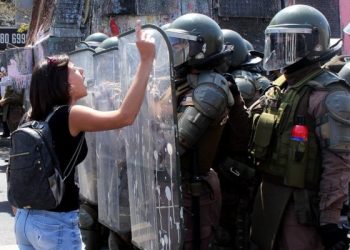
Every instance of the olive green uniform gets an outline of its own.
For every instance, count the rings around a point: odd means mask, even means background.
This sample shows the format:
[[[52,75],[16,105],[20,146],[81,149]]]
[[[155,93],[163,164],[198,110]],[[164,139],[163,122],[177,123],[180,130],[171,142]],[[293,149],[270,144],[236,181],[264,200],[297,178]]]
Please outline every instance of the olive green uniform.
[[[255,202],[253,212],[252,240],[262,249],[323,249],[320,237],[317,232],[317,226],[329,223],[338,223],[342,206],[346,198],[347,190],[350,179],[350,157],[347,151],[342,149],[348,144],[346,139],[342,142],[333,139],[335,133],[337,138],[344,138],[349,131],[345,118],[335,122],[330,118],[334,113],[332,101],[341,100],[340,104],[347,105],[350,87],[335,75],[318,67],[312,67],[307,69],[299,70],[290,75],[286,75],[287,82],[281,89],[277,86],[270,89],[262,99],[263,113],[254,116],[254,125],[252,153],[257,162],[257,168],[262,174],[262,181]],[[303,116],[309,132],[308,141],[295,141],[291,139],[291,131],[296,122],[296,116]],[[348,114],[347,108],[340,108],[339,113]],[[336,132],[343,126],[344,131]],[[337,99],[331,96],[337,94]]]

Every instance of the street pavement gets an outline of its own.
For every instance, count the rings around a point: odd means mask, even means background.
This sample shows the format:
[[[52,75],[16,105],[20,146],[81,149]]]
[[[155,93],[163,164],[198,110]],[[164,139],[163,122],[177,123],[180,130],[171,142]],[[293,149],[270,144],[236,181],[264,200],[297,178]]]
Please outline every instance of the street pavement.
[[[0,250],[17,250],[16,242],[14,232],[14,216],[12,212],[11,207],[7,199],[6,169],[9,157],[9,140],[4,139],[0,139]]]

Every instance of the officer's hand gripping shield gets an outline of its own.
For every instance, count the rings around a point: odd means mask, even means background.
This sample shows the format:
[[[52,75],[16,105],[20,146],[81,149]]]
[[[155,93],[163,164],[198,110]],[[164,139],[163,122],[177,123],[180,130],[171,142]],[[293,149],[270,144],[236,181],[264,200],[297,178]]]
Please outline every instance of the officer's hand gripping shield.
[[[88,153],[84,161],[78,165],[78,176],[80,191],[80,195],[83,200],[91,204],[97,205],[97,176],[96,153],[96,133],[86,133],[85,136],[88,147],[89,148]],[[84,99],[79,100],[79,104],[87,106],[95,109],[94,94],[94,74],[93,55],[95,51],[89,48],[84,48],[82,49],[78,49],[69,53],[70,61],[74,63],[74,65],[83,69],[84,71],[85,80],[84,84],[87,86],[87,90],[88,94]]]
[[[112,230],[118,233],[130,232],[130,213],[128,192],[125,146],[124,129],[105,131],[96,133],[96,142],[97,172],[98,178],[97,182],[98,198],[98,214],[100,222]],[[121,61],[120,51],[116,47],[108,49],[102,50],[93,55],[94,67],[94,76],[96,85],[95,92],[95,104],[97,109],[104,111],[113,110],[120,107],[121,103],[126,92],[125,86],[122,86],[120,81],[121,75],[120,71]]]
[[[125,148],[128,177],[132,241],[139,249],[181,249],[182,243],[182,210],[179,190],[180,180],[177,144],[177,124],[175,108],[176,103],[174,87],[172,83],[172,68],[173,62],[171,46],[165,33],[158,27],[148,25],[143,27],[144,31],[151,33],[155,40],[156,48],[156,56],[147,88],[145,99],[139,114],[133,124],[125,129]],[[121,83],[126,85],[121,91],[127,90],[133,80],[139,61],[139,54],[135,42],[135,32],[122,34],[119,38],[119,45],[121,66],[120,71]]]

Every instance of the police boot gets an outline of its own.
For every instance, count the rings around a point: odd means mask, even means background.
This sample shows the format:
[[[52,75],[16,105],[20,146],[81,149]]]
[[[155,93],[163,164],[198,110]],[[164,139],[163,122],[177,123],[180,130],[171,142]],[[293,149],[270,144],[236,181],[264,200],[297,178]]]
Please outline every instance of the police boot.
[[[79,225],[82,237],[82,240],[85,245],[85,250],[93,250],[100,249],[101,243],[99,228],[98,224],[97,209],[98,208],[95,209],[92,205],[85,203],[84,203],[80,205],[79,218]]]
[[[100,249],[100,245],[101,246],[99,233],[96,231],[87,230],[81,229],[82,240],[85,245],[85,250],[96,250]]]
[[[109,250],[130,250],[134,249],[130,239],[131,239],[130,234],[123,235],[119,235],[116,233],[112,231],[110,231],[108,239],[108,242]]]

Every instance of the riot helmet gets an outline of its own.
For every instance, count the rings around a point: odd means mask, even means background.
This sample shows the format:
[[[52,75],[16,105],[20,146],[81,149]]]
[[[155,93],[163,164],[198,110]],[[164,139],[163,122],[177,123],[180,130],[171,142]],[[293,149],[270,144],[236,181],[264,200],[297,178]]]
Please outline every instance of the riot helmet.
[[[252,65],[257,64],[261,62],[262,58],[252,54],[248,49],[244,38],[238,33],[232,30],[227,29],[223,29],[222,32],[223,32],[224,40],[225,45],[233,45],[233,52],[227,56],[230,58],[230,66],[233,67],[237,67],[241,65]]]
[[[107,35],[103,33],[97,32],[98,33],[94,33],[88,36],[87,36],[85,40],[76,44],[76,49],[86,48],[90,48],[94,49],[98,47],[104,40],[108,38],[108,36]]]
[[[278,12],[272,19],[265,31],[265,46],[263,64],[264,68],[268,71],[284,69],[300,61],[305,58],[309,61],[316,61],[329,49],[330,33],[330,27],[328,21],[322,13],[313,7],[305,5],[293,5],[285,8]]]
[[[350,62],[347,62],[341,69],[338,74],[341,77],[349,84],[350,84]]]
[[[252,43],[247,40],[243,38],[243,40],[248,51],[253,51],[254,49],[254,45],[253,47]]]
[[[110,37],[104,40],[99,45],[95,50],[97,52],[107,49],[113,48],[118,49],[118,37],[114,36],[112,37]]]
[[[350,21],[345,27],[343,30],[343,32],[349,35],[350,35]]]
[[[248,51],[250,55],[251,56],[256,58],[260,58],[256,60],[259,60],[259,64],[261,62],[263,57],[264,57],[264,54],[262,52],[255,50],[255,49],[251,42],[246,39],[243,38],[245,44]]]
[[[174,60],[174,66],[176,67],[184,64],[185,63],[190,66],[194,66],[203,65],[210,61],[210,59],[221,53],[223,50],[223,35],[220,27],[215,21],[206,15],[195,13],[190,13],[181,16],[174,20],[165,31],[167,34],[173,50]]]
[[[248,50],[241,35],[236,32],[232,30],[227,29],[223,29],[224,43],[226,45],[228,44],[233,45],[233,52],[230,56],[230,62],[232,67],[234,67],[238,66],[244,62],[245,62],[248,56]]]
[[[160,28],[163,30],[165,30],[169,28],[171,24],[172,23],[167,23],[163,24]]]

